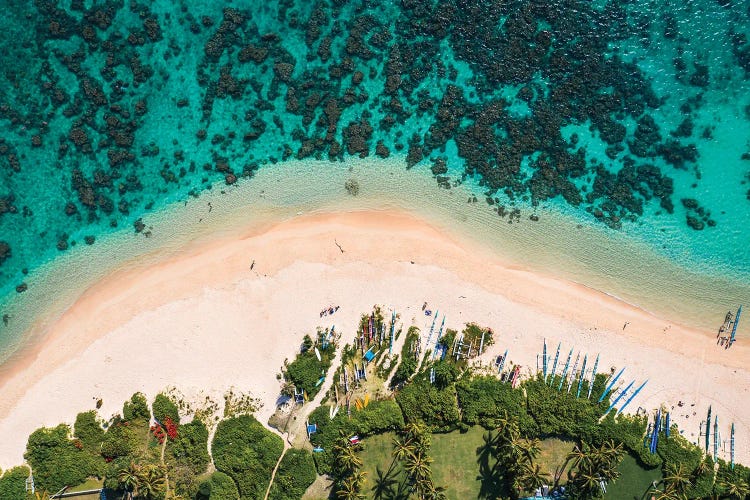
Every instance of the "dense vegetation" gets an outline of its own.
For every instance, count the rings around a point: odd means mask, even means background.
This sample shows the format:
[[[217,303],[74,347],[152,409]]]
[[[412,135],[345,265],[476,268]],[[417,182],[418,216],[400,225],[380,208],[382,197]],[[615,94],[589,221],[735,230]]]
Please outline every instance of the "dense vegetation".
[[[391,380],[391,387],[397,387],[405,383],[416,371],[418,367],[418,354],[417,347],[419,344],[419,337],[420,333],[417,327],[413,326],[408,329],[407,335],[401,349],[400,362]]]
[[[217,427],[212,446],[212,454],[216,468],[231,477],[236,483],[242,500],[263,499],[270,480],[272,471],[283,450],[283,443],[280,437],[265,429],[252,415],[243,415],[221,421]]]
[[[284,500],[301,498],[304,493],[307,489],[314,481],[316,477],[315,465],[312,455],[308,450],[290,449],[285,454],[280,463],[273,482],[269,495],[269,500]]]
[[[303,341],[300,351],[292,362],[287,362],[284,369],[286,378],[297,390],[303,390],[307,399],[313,399],[320,389],[320,382],[330,367],[336,351],[336,345],[333,339],[328,339],[328,331],[319,331],[314,342],[310,336],[306,335]],[[317,354],[320,353],[320,361]]]
[[[32,468],[38,487],[54,492],[67,485],[77,485],[82,483],[90,476],[97,476],[103,471],[103,462],[98,460],[85,450],[80,442],[70,438],[71,432],[70,428],[63,423],[53,428],[42,428],[35,431],[29,437],[25,457]]]
[[[164,423],[167,418],[170,418],[175,423],[179,424],[179,411],[177,405],[166,395],[162,393],[156,394],[156,396],[152,405],[153,415],[158,422]]]
[[[24,466],[17,466],[6,471],[0,478],[0,500],[20,500],[26,498],[27,494],[25,490],[25,484],[26,480],[29,476],[30,472],[29,468]]]
[[[195,499],[199,500],[235,500],[239,498],[239,492],[236,484],[231,477],[221,472],[215,471],[209,478],[202,482],[199,488],[199,492]]]

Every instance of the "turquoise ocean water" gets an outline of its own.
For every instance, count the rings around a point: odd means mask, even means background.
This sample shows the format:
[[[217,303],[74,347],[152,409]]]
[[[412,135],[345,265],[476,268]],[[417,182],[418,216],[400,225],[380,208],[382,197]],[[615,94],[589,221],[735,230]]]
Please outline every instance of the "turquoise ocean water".
[[[433,217],[526,266],[570,278],[687,324],[718,326],[726,311],[750,300],[750,7],[742,1],[718,0],[629,2],[625,1],[398,2],[336,1],[227,2],[11,1],[0,23],[0,314],[0,347],[6,355],[23,343],[22,334],[34,316],[58,295],[73,294],[117,262],[155,249],[159,216],[243,189],[249,193],[240,204],[245,216],[352,206],[342,182],[354,175],[362,185],[361,208],[401,207]],[[260,200],[261,187],[277,194],[276,205]],[[75,262],[77,281],[59,270]]]

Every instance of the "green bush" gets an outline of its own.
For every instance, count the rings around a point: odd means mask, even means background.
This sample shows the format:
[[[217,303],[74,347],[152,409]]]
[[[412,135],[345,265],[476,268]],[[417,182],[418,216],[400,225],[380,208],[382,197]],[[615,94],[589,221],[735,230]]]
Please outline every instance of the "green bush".
[[[314,398],[320,389],[319,380],[324,376],[331,365],[335,354],[335,343],[329,343],[326,348],[322,348],[322,342],[326,333],[321,331],[318,334],[318,340],[313,344],[321,354],[321,360],[318,360],[312,345],[308,346],[309,342],[306,340],[303,344],[303,349],[291,363],[287,363],[285,369],[285,374],[288,380],[293,383],[296,388],[304,390],[308,398]]]
[[[168,442],[169,449],[177,464],[189,467],[195,475],[200,475],[205,471],[210,461],[208,450],[208,430],[200,419],[195,419],[191,422],[180,426],[178,430],[178,438],[173,442]]]
[[[434,431],[446,432],[456,428],[460,420],[460,415],[457,403],[456,389],[452,385],[440,391],[427,381],[419,380],[411,383],[402,388],[395,397],[407,422],[416,421],[421,421],[432,427]]]
[[[156,396],[152,405],[153,414],[154,418],[162,424],[164,424],[166,417],[170,417],[174,423],[179,424],[179,413],[177,405],[167,396],[162,393],[156,394]]]
[[[272,471],[283,450],[283,442],[281,438],[264,428],[252,415],[242,415],[237,417],[225,420],[218,424],[212,446],[212,454],[217,470],[226,473],[236,482],[242,499],[262,499],[269,483]]]
[[[92,455],[82,449],[78,449],[69,437],[70,429],[67,425],[61,424],[54,428],[39,428],[29,436],[25,456],[32,468],[37,488],[55,492],[65,486],[73,487],[83,483],[90,476],[98,475],[100,471],[100,466]]]
[[[101,448],[101,455],[110,459],[129,455],[138,447],[138,437],[127,421],[122,421],[118,416],[109,426],[104,436]]]
[[[463,331],[463,341],[464,345],[474,345],[475,351],[471,358],[475,357],[483,338],[483,353],[486,348],[494,343],[493,332],[488,328],[483,328],[475,323],[468,323]],[[448,347],[452,347],[450,344]]]
[[[235,500],[239,498],[239,494],[237,486],[231,477],[221,472],[216,471],[210,477],[210,478],[201,483],[197,497],[200,500]]]
[[[8,470],[0,478],[0,500],[21,500],[29,497],[28,496],[25,490],[25,482],[30,474],[29,468],[25,466],[19,466]]]
[[[117,490],[120,484],[118,476],[120,471],[129,467],[130,463],[134,461],[132,457],[126,456],[122,456],[116,458],[109,462],[107,464],[104,475],[103,487],[107,489]]]
[[[286,453],[282,459],[274,479],[270,492],[269,498],[272,500],[284,500],[301,498],[304,493],[307,489],[314,481],[316,477],[315,466],[313,458],[308,450],[290,449]]]
[[[191,422],[180,426],[178,432],[178,438],[174,441],[167,441],[167,453],[165,457],[169,470],[170,479],[174,482],[174,489],[178,495],[189,498],[194,498],[199,488],[197,478],[206,471],[210,460],[208,453],[208,431],[205,425],[197,418]]]
[[[332,452],[334,443],[342,433],[347,436],[358,435],[363,438],[372,435],[390,431],[400,430],[404,425],[404,419],[399,406],[392,400],[372,401],[365,409],[352,411],[351,419],[341,410],[332,421],[329,417],[329,407],[324,405],[313,411],[309,418],[309,422],[317,424],[317,432],[310,437],[313,446],[323,448],[325,452],[313,454],[319,474],[328,474],[332,473],[333,457]]]
[[[565,389],[558,391],[555,383],[551,388],[540,378],[530,380],[523,384],[527,394],[527,410],[534,420],[538,428],[536,433],[543,435],[563,436],[573,438],[587,435],[592,433],[592,429],[598,425],[598,419],[606,408],[601,404],[592,404],[587,398],[576,398],[574,392],[568,393]]]
[[[464,378],[456,384],[457,397],[462,413],[462,421],[470,426],[481,425],[488,429],[494,429],[498,424],[500,418],[505,414],[517,418],[519,422],[519,427],[525,435],[530,427],[534,425],[532,420],[526,412],[526,406],[522,391],[513,389],[509,383],[503,382],[493,376],[475,376],[468,378]]]
[[[74,436],[80,440],[86,450],[98,455],[105,432],[97,418],[96,411],[92,410],[87,412],[78,413],[74,426]]]
[[[415,345],[419,340],[419,336],[420,330],[413,326],[408,329],[407,335],[401,350],[400,362],[390,383],[391,387],[394,388],[408,381],[410,377],[414,374],[417,369],[418,365],[414,352]]]
[[[132,395],[131,399],[123,404],[123,416],[124,420],[129,421],[141,419],[142,420],[149,421],[151,417],[146,396],[139,392]]]

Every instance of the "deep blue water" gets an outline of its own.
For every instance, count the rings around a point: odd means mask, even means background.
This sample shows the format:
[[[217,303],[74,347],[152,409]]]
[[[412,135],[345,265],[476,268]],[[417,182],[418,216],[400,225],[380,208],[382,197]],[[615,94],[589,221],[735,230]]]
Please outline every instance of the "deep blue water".
[[[143,231],[139,219],[148,212],[201,193],[216,183],[252,182],[253,173],[289,159],[329,159],[336,163],[350,157],[395,157],[446,187],[469,180],[479,185],[490,210],[524,224],[553,208],[643,241],[685,266],[711,273],[750,279],[750,78],[750,4],[734,0],[625,2],[551,1],[446,2],[288,1],[207,3],[203,2],[11,1],[0,25],[0,295],[35,285],[35,268],[76,246],[94,244],[102,234],[125,228]]]

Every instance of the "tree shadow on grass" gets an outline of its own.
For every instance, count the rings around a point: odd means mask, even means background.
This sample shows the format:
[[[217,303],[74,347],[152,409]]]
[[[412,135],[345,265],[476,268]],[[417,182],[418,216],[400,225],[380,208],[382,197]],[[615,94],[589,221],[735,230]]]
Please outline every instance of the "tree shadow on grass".
[[[477,462],[479,466],[479,474],[476,480],[480,481],[480,490],[478,494],[478,499],[495,499],[501,497],[506,491],[496,468],[496,459],[494,455],[494,447],[495,437],[491,430],[483,435],[483,444],[477,448]]]

